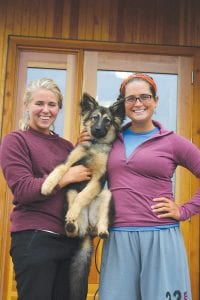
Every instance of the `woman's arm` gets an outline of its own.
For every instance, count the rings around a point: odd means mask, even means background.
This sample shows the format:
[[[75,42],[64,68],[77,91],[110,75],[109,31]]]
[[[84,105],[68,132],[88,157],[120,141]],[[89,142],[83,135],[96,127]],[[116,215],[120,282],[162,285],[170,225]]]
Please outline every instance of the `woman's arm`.
[[[157,214],[158,218],[172,218],[178,220],[183,221],[188,219],[194,215],[200,213],[200,188],[186,203],[180,206],[176,204],[174,200],[163,197],[153,199],[156,204],[151,207],[153,212]],[[200,179],[200,150],[196,146],[186,139],[178,135],[174,135],[175,137],[173,144],[174,155],[177,165],[182,165],[180,166],[187,168],[194,175]]]
[[[25,141],[22,136],[12,133],[6,136],[3,140],[1,145],[0,158],[1,167],[6,181],[14,196],[14,202],[21,203],[26,203],[44,200],[46,198],[41,195],[40,191],[42,184],[45,180],[45,176],[37,178],[33,173],[33,168],[29,150]]]

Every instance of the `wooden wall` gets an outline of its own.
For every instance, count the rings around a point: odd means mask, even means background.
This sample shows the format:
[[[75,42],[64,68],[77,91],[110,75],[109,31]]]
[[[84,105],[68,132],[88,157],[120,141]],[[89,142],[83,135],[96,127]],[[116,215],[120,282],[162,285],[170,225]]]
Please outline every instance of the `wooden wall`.
[[[3,96],[5,77],[6,60],[8,35],[17,35],[38,37],[71,39],[101,41],[118,42],[139,43],[165,45],[200,46],[200,0],[94,0],[5,0],[0,0],[0,105],[0,125],[1,127],[3,104]]]
[[[4,107],[3,103],[6,73],[6,69],[8,42],[9,35],[66,39],[97,41],[146,44],[176,46],[200,46],[200,0],[95,0],[0,0],[0,130],[2,125],[3,111]],[[1,222],[1,202],[0,205],[0,227],[3,226]],[[0,244],[4,237],[0,236]]]

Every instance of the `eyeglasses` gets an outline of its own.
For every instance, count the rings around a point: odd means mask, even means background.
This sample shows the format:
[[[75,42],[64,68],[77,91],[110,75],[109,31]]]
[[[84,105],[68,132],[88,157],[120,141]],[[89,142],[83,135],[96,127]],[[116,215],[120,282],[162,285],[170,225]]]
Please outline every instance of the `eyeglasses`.
[[[147,94],[141,94],[137,97],[133,95],[128,96],[124,98],[126,103],[128,103],[135,104],[137,101],[138,100],[142,103],[146,103],[144,102],[148,103],[151,99],[154,96]]]

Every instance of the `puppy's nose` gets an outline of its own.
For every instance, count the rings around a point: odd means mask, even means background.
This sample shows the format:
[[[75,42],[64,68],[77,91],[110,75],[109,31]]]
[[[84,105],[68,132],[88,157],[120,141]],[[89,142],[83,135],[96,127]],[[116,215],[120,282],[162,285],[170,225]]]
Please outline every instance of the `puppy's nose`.
[[[97,132],[99,132],[103,129],[99,126],[95,126],[95,131]]]
[[[97,138],[101,138],[101,137],[105,136],[106,132],[105,133],[105,129],[104,129],[100,126],[95,126],[92,130],[91,132],[93,136]]]

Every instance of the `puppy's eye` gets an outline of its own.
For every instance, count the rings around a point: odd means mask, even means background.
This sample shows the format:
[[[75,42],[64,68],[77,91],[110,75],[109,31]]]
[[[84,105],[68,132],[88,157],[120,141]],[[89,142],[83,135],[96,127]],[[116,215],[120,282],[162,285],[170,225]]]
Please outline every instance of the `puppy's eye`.
[[[109,125],[111,122],[112,121],[108,118],[105,118],[104,120],[107,125]]]
[[[94,121],[98,120],[99,116],[97,115],[95,115],[90,118]]]

